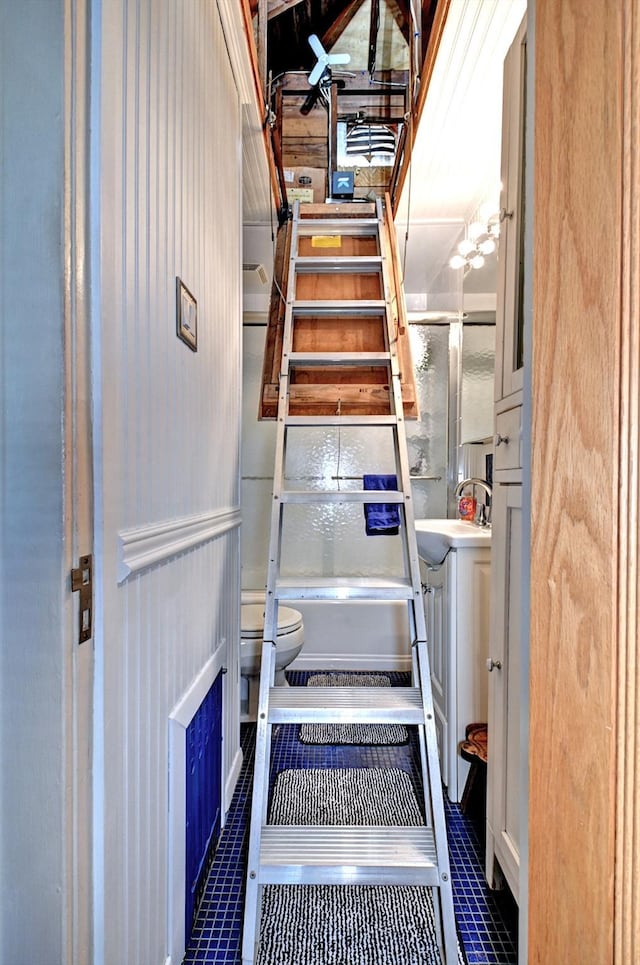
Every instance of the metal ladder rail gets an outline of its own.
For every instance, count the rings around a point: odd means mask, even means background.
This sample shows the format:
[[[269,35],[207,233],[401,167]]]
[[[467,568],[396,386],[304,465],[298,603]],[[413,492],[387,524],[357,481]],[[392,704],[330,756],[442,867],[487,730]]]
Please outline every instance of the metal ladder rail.
[[[437,862],[440,876],[440,887],[432,889],[436,925],[442,924],[442,931],[438,930],[441,947],[446,965],[457,961],[457,943],[448,846],[432,694],[425,619],[410,485],[410,476],[403,411],[401,380],[399,376],[390,381],[399,426],[397,440],[402,489],[406,497],[403,504],[405,529],[405,540],[403,547],[407,553],[413,596],[409,608],[410,631],[414,634],[412,641],[412,662],[414,685],[421,688],[425,723],[419,727],[423,785],[427,823],[432,822],[436,847]],[[382,271],[389,349],[394,352],[397,341],[396,323],[393,316],[388,261],[383,254]],[[382,202],[379,198],[376,204],[381,233],[380,246],[384,245],[382,234],[385,224]],[[392,243],[387,231],[389,248]]]
[[[293,212],[281,359],[274,464],[274,484],[272,498],[264,623],[258,701],[258,710],[249,845],[242,955],[244,961],[253,962],[259,931],[262,891],[256,870],[259,866],[262,834],[267,818],[271,741],[271,727],[268,717],[269,691],[274,686],[278,603],[276,588],[281,553],[284,470],[285,465],[290,371],[288,361],[292,352],[293,336],[294,304],[296,297],[296,267],[300,219],[300,204],[295,201]],[[366,219],[365,223],[357,226],[368,232],[372,230],[372,219]],[[336,222],[333,227],[339,229],[340,223]]]
[[[278,603],[275,591],[281,550],[282,528],[282,502],[280,497],[283,489],[286,452],[286,416],[288,412],[289,378],[288,367],[283,364],[291,350],[293,317],[292,307],[295,296],[295,262],[298,244],[297,227],[299,215],[299,202],[294,203],[283,336],[283,353],[280,370],[273,485],[263,636],[259,685],[254,770],[252,794],[243,937],[242,960],[253,962],[259,933],[263,885],[259,881],[256,869],[259,867],[262,832],[267,816],[272,727],[268,719],[269,691],[275,680]]]
[[[294,210],[294,235],[292,239],[279,396],[274,485],[274,503],[271,516],[270,555],[268,571],[263,650],[263,666],[260,683],[259,710],[249,868],[257,868],[260,858],[260,842],[266,821],[271,729],[268,719],[269,690],[274,681],[277,608],[276,584],[279,566],[282,531],[282,499],[286,435],[291,348],[296,271],[298,210]],[[430,682],[424,637],[424,615],[421,605],[421,591],[410,500],[408,461],[404,436],[401,390],[388,282],[385,278],[383,261],[388,338],[392,369],[390,402],[395,418],[390,424],[395,424],[394,441],[404,495],[405,537],[413,536],[413,547],[405,540],[402,547],[408,555],[404,567],[411,573],[412,595],[409,608],[412,640],[422,644],[424,651],[422,656],[413,645],[414,676],[423,698],[423,720],[428,711],[424,705],[430,703]],[[253,962],[259,926],[261,887],[255,872],[251,872],[247,884],[247,909],[243,945],[243,962]],[[446,963],[454,962],[457,951],[455,944],[455,924],[450,927],[445,906],[442,913],[444,923]],[[428,770],[435,778],[439,789],[439,770],[436,757],[436,769],[423,767],[425,803],[432,797]],[[384,245],[382,211],[378,206],[378,240],[381,253]],[[438,901],[438,886],[433,886],[436,922],[439,926],[438,904],[446,906],[446,899]],[[445,838],[446,871],[438,858],[439,877],[448,880],[448,855]],[[342,419],[322,419],[323,424],[341,424]],[[426,666],[427,692],[419,679],[424,678]],[[440,811],[444,828],[444,815],[441,807],[435,807],[436,815]],[[441,835],[436,831],[436,854],[440,849],[437,840]]]

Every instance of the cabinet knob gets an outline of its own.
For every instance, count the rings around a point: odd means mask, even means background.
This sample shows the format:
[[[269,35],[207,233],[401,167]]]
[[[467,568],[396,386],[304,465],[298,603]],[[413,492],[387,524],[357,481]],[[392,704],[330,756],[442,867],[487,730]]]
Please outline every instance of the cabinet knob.
[[[494,660],[493,658],[489,658],[486,662],[486,667],[488,672],[492,672],[495,668],[499,670],[502,668],[502,664],[500,660]]]
[[[509,441],[509,436],[503,436],[498,433],[495,438],[495,446],[498,447],[502,444],[508,445]]]

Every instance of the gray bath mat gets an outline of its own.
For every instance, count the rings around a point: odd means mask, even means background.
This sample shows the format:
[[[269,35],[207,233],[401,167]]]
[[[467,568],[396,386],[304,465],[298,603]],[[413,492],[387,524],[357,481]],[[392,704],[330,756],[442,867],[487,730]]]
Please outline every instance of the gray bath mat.
[[[302,743],[311,744],[364,745],[378,746],[403,744],[408,742],[408,730],[404,724],[350,724],[304,724],[300,726],[299,738]],[[390,679],[386,675],[374,674],[326,673],[308,677],[307,686],[390,687]]]
[[[345,824],[394,826],[399,825],[422,826],[424,821],[409,774],[398,768],[324,768],[320,769],[294,769],[281,772],[276,778],[269,813],[269,823],[289,825],[336,825]]]
[[[331,886],[311,885],[279,886],[271,885],[264,888],[258,965],[441,965],[434,923],[431,889],[425,886]],[[421,825],[423,821],[409,775],[398,769],[363,769],[296,770],[283,772],[276,778],[269,818],[271,823],[294,824],[344,824]],[[465,965],[466,959],[459,945],[457,965]]]

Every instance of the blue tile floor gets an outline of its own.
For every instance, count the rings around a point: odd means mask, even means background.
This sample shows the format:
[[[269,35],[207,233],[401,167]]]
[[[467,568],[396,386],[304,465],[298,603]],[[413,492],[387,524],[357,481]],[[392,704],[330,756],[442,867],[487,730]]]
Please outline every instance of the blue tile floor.
[[[243,766],[207,882],[183,965],[202,963],[220,965],[239,965],[244,894],[244,880],[255,742],[255,725],[242,725]],[[450,804],[445,794],[445,801],[451,861],[455,911],[459,934],[469,965],[517,965],[517,908],[508,894],[489,891],[483,875],[484,855],[481,827],[461,812],[458,805]],[[413,732],[408,744],[398,746],[366,747],[327,745],[303,745],[298,740],[299,726],[282,725],[273,731],[271,783],[278,772],[291,768],[328,767],[399,767],[412,774],[416,790],[420,793],[418,743]],[[288,679],[292,685],[305,685],[310,672],[289,672]],[[408,674],[389,673],[392,685],[408,685]]]

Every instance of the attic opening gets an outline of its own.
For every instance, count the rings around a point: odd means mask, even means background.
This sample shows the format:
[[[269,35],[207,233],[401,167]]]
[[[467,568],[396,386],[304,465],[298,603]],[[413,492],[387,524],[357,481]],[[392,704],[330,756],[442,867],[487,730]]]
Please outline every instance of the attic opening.
[[[389,194],[393,204],[399,195],[409,162],[415,133],[449,0],[424,0],[420,5],[407,0],[266,0],[266,4],[250,0],[251,34],[255,45],[257,78],[264,95],[266,129],[273,155],[275,176],[282,207],[286,209],[295,201],[319,203],[334,199],[372,202]]]

